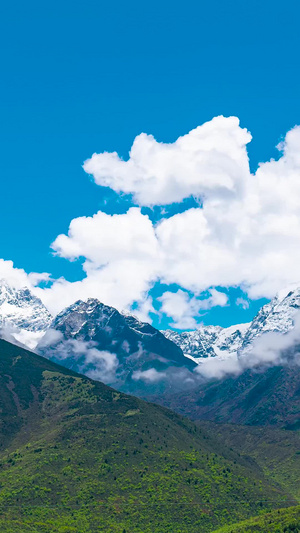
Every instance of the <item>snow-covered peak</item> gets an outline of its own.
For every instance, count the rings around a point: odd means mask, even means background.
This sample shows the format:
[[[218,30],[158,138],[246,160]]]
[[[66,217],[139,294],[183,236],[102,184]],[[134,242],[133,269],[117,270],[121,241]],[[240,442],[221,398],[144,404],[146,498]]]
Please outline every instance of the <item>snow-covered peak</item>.
[[[294,283],[284,287],[284,288],[278,291],[275,297],[279,301],[281,301],[285,299],[288,294],[293,293],[297,293],[300,289],[300,282],[296,283]]]
[[[118,311],[114,308],[104,304],[95,298],[89,298],[85,301],[79,300],[62,311],[55,317],[51,325],[51,328],[60,330],[70,337],[76,337],[80,332],[86,336],[93,338],[97,329],[102,329],[104,330],[109,327],[109,324],[113,316],[119,315]]]
[[[136,340],[131,342],[136,346],[137,338],[143,343],[155,342],[156,350],[172,350],[172,346],[164,344],[162,335],[149,324],[142,322],[128,313],[119,313],[115,308],[105,305],[95,298],[90,298],[85,301],[79,300],[53,318],[39,298],[32,294],[27,287],[19,288],[12,287],[5,280],[0,280],[0,330],[2,338],[5,334],[12,335],[19,342],[34,349],[44,332],[50,328],[59,330],[68,338],[82,338],[90,340],[100,336],[107,337],[113,347],[118,339],[132,335]],[[284,334],[293,329],[295,316],[300,309],[300,286],[294,285],[279,292],[275,298],[260,310],[251,323],[235,325],[225,328],[218,326],[206,326],[202,325],[195,331],[178,332],[171,330],[162,331],[165,337],[181,348],[185,356],[199,363],[203,358],[214,357],[225,358],[234,354],[246,354],[251,348],[252,344],[257,337],[269,332],[278,332]],[[162,348],[157,348],[157,342]]]
[[[3,336],[5,331],[10,332],[16,340],[26,345],[32,349],[45,330],[47,330],[51,323],[53,318],[40,299],[33,295],[27,287],[21,288],[15,288],[11,286],[4,280],[0,280],[0,326]]]
[[[234,354],[240,355],[249,351],[255,339],[268,332],[276,332],[284,334],[291,330],[294,326],[294,322],[295,316],[300,309],[300,287],[295,285],[279,292],[269,303],[262,307],[251,323],[235,325],[225,328],[218,326],[200,326],[197,330],[179,333],[171,330],[164,331],[165,336],[181,347],[185,355],[198,362],[207,357],[214,357],[225,358]]]
[[[245,331],[249,328],[249,324],[241,324],[239,325],[234,325],[227,328],[223,328],[220,326],[199,326],[198,330],[179,333],[171,330],[167,330],[163,332],[165,336],[181,347],[181,348],[186,356],[191,358],[197,362],[203,358],[219,356],[220,357],[225,357],[230,354],[237,352],[241,345]]]
[[[294,325],[294,318],[300,308],[300,287],[295,288],[297,289],[286,291],[287,290],[282,291],[273,299],[269,303],[262,307],[252,322],[249,328],[245,334],[241,348],[242,351],[248,347],[253,341],[257,337],[269,332],[276,332],[284,334],[291,330]]]
[[[33,295],[27,287],[19,289],[10,286],[4,281],[0,281],[0,327],[8,326],[26,329],[30,331],[35,331],[44,330],[48,328],[52,320],[52,316],[43,304],[40,299]]]

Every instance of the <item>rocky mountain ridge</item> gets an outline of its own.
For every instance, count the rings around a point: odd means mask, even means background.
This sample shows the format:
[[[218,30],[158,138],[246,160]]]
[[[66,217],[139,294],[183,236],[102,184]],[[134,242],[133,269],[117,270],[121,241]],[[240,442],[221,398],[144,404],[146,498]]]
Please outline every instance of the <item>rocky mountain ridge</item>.
[[[280,292],[269,303],[262,307],[252,321],[253,322],[223,328],[219,326],[200,326],[197,330],[179,333],[172,330],[163,331],[164,335],[182,348],[184,354],[198,363],[204,358],[213,357],[225,358],[235,354],[240,355],[245,354],[250,350],[253,343],[256,339],[267,333],[273,332],[285,334],[293,329],[296,316],[300,309],[300,286],[291,290],[287,289]]]
[[[145,390],[160,389],[170,380],[171,373],[175,377],[177,370],[188,372],[195,367],[196,363],[185,357],[180,347],[167,338],[159,331],[147,323],[143,323],[133,316],[120,314],[115,308],[103,304],[96,299],[90,298],[86,301],[77,301],[59,314],[52,322],[50,328],[37,346],[39,353],[72,369],[126,391],[141,395]]]
[[[245,334],[248,330],[250,323],[235,325],[223,329],[221,326],[201,326],[196,330],[179,333],[172,330],[167,330],[163,331],[165,336],[181,347],[185,356],[190,358],[198,363],[201,359],[209,357],[218,357],[223,358],[237,352],[240,348]]]
[[[77,371],[87,373],[96,379],[101,379],[116,386],[128,378],[135,383],[135,391],[138,383],[149,386],[162,381],[167,375],[177,373],[179,381],[185,382],[188,377],[184,371],[184,378],[178,369],[190,371],[205,359],[212,357],[223,359],[236,355],[247,354],[256,339],[266,333],[277,332],[284,334],[293,328],[296,315],[300,308],[300,287],[282,291],[269,303],[262,308],[250,324],[235,325],[225,328],[218,326],[200,326],[196,331],[178,332],[170,330],[161,332],[131,315],[123,314],[93,298],[76,302],[53,318],[41,301],[26,288],[14,289],[3,280],[0,284],[0,325],[3,338],[7,332],[18,342]]]

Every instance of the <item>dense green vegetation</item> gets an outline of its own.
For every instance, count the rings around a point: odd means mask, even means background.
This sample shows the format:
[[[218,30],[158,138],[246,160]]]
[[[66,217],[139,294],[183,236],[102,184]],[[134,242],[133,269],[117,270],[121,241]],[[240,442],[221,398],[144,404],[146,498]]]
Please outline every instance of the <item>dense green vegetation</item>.
[[[201,424],[213,437],[217,436],[227,445],[243,456],[251,457],[262,469],[266,477],[282,486],[295,498],[300,502],[300,431],[283,430],[271,427],[238,426],[232,425],[205,423]]]
[[[206,430],[168,410],[118,392],[98,382],[94,382],[4,341],[0,341],[0,531],[22,533],[27,531],[84,533],[98,531],[113,533],[202,533],[280,507],[290,504],[291,496],[279,486],[270,483],[253,460],[242,456],[227,447]]]
[[[300,532],[300,506],[282,509],[271,512],[258,517],[252,518],[246,521],[241,522],[237,524],[223,527],[213,533],[296,533]]]

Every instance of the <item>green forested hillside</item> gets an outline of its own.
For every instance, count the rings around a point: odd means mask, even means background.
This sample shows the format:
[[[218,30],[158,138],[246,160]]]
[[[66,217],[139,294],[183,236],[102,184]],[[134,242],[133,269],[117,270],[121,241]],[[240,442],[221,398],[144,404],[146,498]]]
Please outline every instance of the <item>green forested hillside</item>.
[[[300,506],[284,509],[277,510],[236,524],[223,527],[213,533],[300,533]]]
[[[291,494],[300,502],[300,431],[284,430],[268,426],[269,427],[242,426],[226,424],[215,424],[203,422],[202,427],[214,437],[218,437],[227,446],[233,449],[242,456],[252,458],[270,480],[279,484]]]
[[[165,409],[115,391],[104,385],[73,373],[38,356],[0,340],[0,530],[4,532],[86,532],[103,531],[111,533],[191,533],[207,532],[271,509],[291,504],[291,495],[284,489],[269,482],[252,459],[241,457],[203,429]]]

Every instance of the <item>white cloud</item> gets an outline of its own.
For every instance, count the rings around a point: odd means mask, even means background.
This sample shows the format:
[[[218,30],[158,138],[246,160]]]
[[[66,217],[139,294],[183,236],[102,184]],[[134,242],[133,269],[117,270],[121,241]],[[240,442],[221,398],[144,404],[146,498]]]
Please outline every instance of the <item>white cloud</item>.
[[[179,329],[195,329],[197,326],[197,322],[194,316],[199,314],[199,307],[196,298],[191,298],[188,293],[181,290],[176,291],[178,292],[172,292],[166,291],[159,299],[161,303],[161,307],[160,311],[173,320],[173,326]]]
[[[221,379],[230,375],[238,375],[249,369],[264,369],[272,366],[285,365],[291,365],[295,366],[300,364],[300,311],[294,316],[294,328],[285,334],[278,332],[269,332],[262,335],[254,340],[249,348],[240,354],[234,353],[226,358],[219,357],[203,359],[200,365],[196,368],[195,372],[208,379]]]
[[[159,372],[154,368],[150,368],[150,369],[143,371],[137,371],[133,372],[132,378],[136,381],[141,380],[149,383],[154,383],[159,381],[165,378],[167,373],[163,372]]]
[[[47,281],[50,279],[50,275],[47,273],[37,273],[33,272],[28,274],[22,269],[15,267],[13,261],[9,260],[0,259],[0,280],[4,280],[13,287],[17,289],[23,288],[25,286],[32,288],[37,285],[42,281]]]
[[[117,191],[132,194],[139,205],[164,205],[179,201],[192,195],[199,197],[212,195],[231,196],[242,184],[243,176],[248,174],[248,158],[245,146],[251,140],[251,136],[246,130],[239,127],[239,120],[235,117],[226,118],[219,116],[177,139],[176,143],[168,144],[158,142],[150,135],[142,134],[136,137],[130,152],[128,161],[122,160],[116,152],[112,153],[93,154],[92,158],[85,162],[84,168],[87,173],[92,174],[97,184],[107,186]]]
[[[150,287],[158,277],[161,270],[162,260],[162,251],[157,240],[154,228],[148,216],[142,215],[139,208],[130,208],[126,214],[120,215],[108,215],[100,211],[92,217],[83,217],[75,219],[71,222],[68,235],[59,235],[52,245],[57,254],[68,259],[73,260],[81,257],[85,259],[83,266],[86,276],[82,281],[70,283],[63,279],[58,280],[49,288],[39,292],[40,297],[53,312],[57,312],[63,300],[65,307],[78,299],[93,297],[100,299],[103,303],[114,306],[120,310],[128,308],[135,300],[140,304],[136,314],[146,317],[151,308],[146,296]]]
[[[82,256],[87,258],[84,268],[87,272],[95,267],[105,266],[109,262],[113,262],[121,260],[131,259],[133,247],[135,249],[135,260],[147,261],[149,254],[151,259],[154,254],[159,252],[152,223],[147,216],[142,216],[138,208],[130,208],[126,214],[116,215],[109,215],[100,211],[92,217],[82,217],[72,220],[69,229],[68,236],[64,235],[59,235],[53,244],[53,247],[59,255],[72,260]]]
[[[238,297],[236,300],[236,304],[238,307],[242,307],[244,309],[248,309],[250,305],[249,302],[249,301],[242,297]]]
[[[240,364],[244,368],[254,367],[262,364],[267,365],[286,364],[297,361],[299,357],[300,341],[300,313],[299,310],[293,318],[294,327],[284,335],[279,332],[268,332],[257,338],[251,343],[251,348],[239,357]]]
[[[239,375],[243,371],[238,358],[236,354],[232,354],[226,359],[219,357],[215,357],[207,358],[201,362],[194,372],[202,376],[206,379],[221,379],[227,376],[234,375]]]
[[[162,303],[160,311],[174,320],[172,326],[179,329],[195,329],[198,324],[197,319],[202,311],[210,309],[216,306],[225,306],[228,301],[227,295],[215,289],[210,289],[209,294],[211,295],[204,299],[200,299],[193,296],[192,297],[181,289],[176,292],[172,292],[166,291],[158,300]]]
[[[222,307],[226,306],[228,302],[228,298],[226,294],[213,288],[209,290],[210,296],[204,300],[201,301],[201,309],[209,309],[213,307],[219,306]]]
[[[96,349],[96,342],[90,341],[86,341],[74,339],[64,339],[62,332],[51,329],[49,329],[39,343],[37,347],[38,352],[45,355],[50,358],[53,356],[56,361],[62,361],[66,359],[70,361],[76,361],[76,365],[77,371],[82,373],[93,379],[102,381],[106,383],[114,382],[116,378],[116,372],[119,362],[115,353]]]
[[[166,203],[183,198],[192,192],[201,196],[202,206],[162,219],[155,225],[137,208],[132,208],[122,215],[110,215],[100,212],[92,217],[82,217],[71,221],[68,235],[59,235],[52,246],[59,255],[72,260],[83,256],[86,277],[83,281],[70,284],[63,280],[56,282],[50,290],[44,292],[44,298],[52,310],[58,300],[69,303],[78,297],[97,296],[103,301],[121,309],[129,307],[135,300],[143,305],[150,287],[158,280],[168,285],[174,283],[198,295],[210,288],[217,287],[242,286],[250,298],[271,297],[285,285],[299,281],[300,247],[300,165],[297,149],[300,145],[300,128],[296,127],[288,133],[280,148],[283,152],[282,157],[260,165],[255,175],[250,174],[246,149],[250,136],[239,127],[237,119],[220,117],[196,129],[169,146],[142,135],[136,144],[122,180],[106,160],[106,176],[111,172],[110,185],[117,190],[132,192],[141,203]],[[194,327],[192,316],[196,301],[190,298],[185,314],[181,314],[181,323]],[[127,163],[119,161],[114,157],[121,169],[126,168]],[[154,176],[151,187],[153,194],[148,188],[150,175]],[[94,155],[94,163],[102,159]],[[92,171],[87,163],[85,169]],[[98,176],[97,182],[102,183]]]
[[[240,127],[237,117],[218,117],[169,144],[159,143],[153,137],[142,134],[135,139],[128,161],[123,161],[115,154],[96,154],[84,164],[85,171],[93,174],[97,184],[110,186],[118,192],[131,193],[139,205],[166,205],[193,195],[200,199],[199,206],[160,220],[155,224],[136,206],[121,215],[108,215],[100,211],[92,217],[82,217],[72,220],[67,235],[59,235],[53,244],[53,248],[58,255],[69,260],[83,258],[84,280],[72,283],[60,278],[51,287],[34,289],[51,311],[56,312],[78,299],[94,297],[121,310],[136,302],[144,318],[153,310],[148,299],[149,290],[157,280],[167,285],[176,284],[196,295],[188,300],[179,292],[176,302],[168,289],[161,303],[169,311],[175,322],[195,328],[194,317],[199,311],[197,296],[208,290],[214,291],[216,287],[241,286],[250,298],[273,297],[276,292],[287,285],[299,282],[300,242],[300,126],[290,130],[279,147],[282,152],[280,159],[260,164],[254,176],[250,173],[246,147],[251,138],[250,134]],[[37,274],[28,277],[24,271],[13,270],[10,262],[1,262],[0,276],[16,277],[18,283],[28,284],[37,283]],[[214,300],[212,291],[209,306],[216,305],[216,296],[225,294],[217,290]]]
[[[42,349],[43,350],[57,344],[62,341],[63,341],[63,335],[61,331],[55,329],[49,328],[40,340],[38,344],[38,349]]]
[[[17,330],[17,329],[11,326],[4,326],[0,327],[0,338],[7,341],[8,342],[19,345],[20,344],[23,346],[21,342],[17,341],[15,334]]]
[[[156,311],[153,305],[153,299],[150,297],[146,297],[144,300],[140,301],[138,307],[133,310],[126,310],[122,312],[125,313],[129,312],[130,315],[134,315],[136,317],[141,321],[146,322],[151,322],[150,312],[151,313],[156,315]]]

